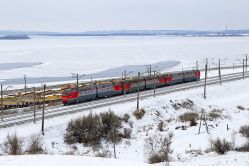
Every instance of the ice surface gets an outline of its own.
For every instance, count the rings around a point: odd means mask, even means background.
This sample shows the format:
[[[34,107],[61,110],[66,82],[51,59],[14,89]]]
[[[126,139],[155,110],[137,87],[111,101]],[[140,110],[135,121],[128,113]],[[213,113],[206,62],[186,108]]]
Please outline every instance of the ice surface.
[[[172,60],[181,62],[174,70],[190,69],[195,66],[195,62],[198,60],[201,67],[206,57],[209,58],[211,66],[217,65],[218,58],[222,59],[222,65],[231,65],[237,59],[242,59],[244,53],[249,52],[249,37],[164,37],[155,36],[148,37],[37,37],[31,36],[31,40],[13,41],[0,41],[0,57],[1,63],[31,63],[40,62],[43,64],[31,67],[0,71],[0,79],[21,78],[24,74],[30,77],[61,77],[70,75],[70,73],[82,73],[86,74],[100,72],[112,68],[127,65],[143,65]]]
[[[0,70],[8,70],[22,68],[32,67],[37,65],[41,65],[41,63],[0,63]]]
[[[95,79],[115,77],[121,77],[122,73],[126,70],[126,75],[131,76],[137,75],[138,71],[142,74],[148,74],[148,66],[142,65],[128,65],[124,66],[118,67],[113,68],[103,71],[95,73],[89,74],[84,75],[81,79],[82,80],[91,79],[91,77]],[[71,81],[73,80],[72,76],[65,76],[63,77],[36,77],[30,78],[29,76],[27,80],[28,85],[32,84],[36,84],[52,82],[56,82]],[[181,62],[177,61],[166,61],[164,62],[160,62],[151,64],[152,73],[153,75],[153,70],[156,70],[158,72],[169,69],[179,64]],[[12,79],[7,79],[2,83],[8,85],[19,84],[23,84],[23,78],[16,78]],[[22,64],[15,64],[11,65],[5,64],[3,66],[4,69],[9,68],[15,65],[24,66],[25,64],[26,63]],[[29,65],[31,64],[27,64],[25,65]]]

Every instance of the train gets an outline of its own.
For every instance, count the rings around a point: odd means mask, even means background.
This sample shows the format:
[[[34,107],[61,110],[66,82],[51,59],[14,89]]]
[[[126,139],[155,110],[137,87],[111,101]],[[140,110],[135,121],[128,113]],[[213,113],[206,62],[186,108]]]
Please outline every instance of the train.
[[[3,109],[6,110],[16,108],[20,108],[24,107],[33,106],[34,104],[34,93],[32,92],[29,92],[25,93],[18,93],[14,94],[6,95],[3,96]],[[44,98],[44,92],[42,91],[37,91],[35,97],[35,104],[38,105],[42,104],[44,99],[44,102],[47,104],[53,104],[56,102],[60,102],[61,98],[61,94],[64,90],[64,89],[62,90],[46,90],[45,95],[45,101]]]
[[[77,86],[70,88],[64,90],[61,96],[61,101],[64,105],[68,105],[85,102],[99,99],[111,97],[125,94],[134,93],[138,91],[143,91],[155,88],[159,88],[189,82],[196,81],[200,80],[200,70],[188,70],[186,71],[180,71],[168,73],[152,75],[152,74],[145,76],[135,77],[121,78],[98,81],[87,83]]]

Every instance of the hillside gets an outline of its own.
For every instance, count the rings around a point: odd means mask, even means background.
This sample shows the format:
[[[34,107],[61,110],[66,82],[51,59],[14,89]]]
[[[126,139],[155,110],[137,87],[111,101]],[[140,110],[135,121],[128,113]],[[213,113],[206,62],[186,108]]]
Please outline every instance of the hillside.
[[[128,128],[132,130],[130,138],[123,138],[116,146],[117,158],[133,162],[148,163],[148,138],[154,138],[156,139],[173,132],[172,145],[171,144],[172,153],[170,156],[170,164],[181,165],[205,162],[205,165],[224,165],[221,163],[229,163],[233,164],[238,161],[239,165],[246,165],[249,161],[248,156],[246,152],[237,152],[235,149],[245,145],[247,143],[247,139],[241,135],[239,131],[241,126],[249,124],[249,105],[247,101],[248,97],[249,86],[248,79],[236,81],[217,85],[208,86],[207,93],[207,99],[205,100],[202,95],[203,89],[201,88],[168,94],[151,98],[144,99],[140,101],[140,107],[144,109],[145,113],[140,120],[133,115],[136,108],[136,102],[129,102],[118,105],[111,105],[107,107],[99,108],[76,114],[45,120],[45,136],[42,136],[43,146],[47,154],[54,155],[76,155],[93,157],[101,155],[113,158],[113,144],[107,141],[101,141],[101,146],[96,148],[77,143],[78,144],[69,145],[64,142],[64,136],[69,121],[76,118],[88,115],[90,113],[97,114],[111,110],[122,118],[126,113],[129,117],[127,122],[122,121],[122,127],[120,131],[124,128]],[[41,122],[34,124],[28,124],[0,130],[0,142],[3,143],[6,139],[6,135],[15,133],[24,139],[24,143],[23,149],[27,148],[31,135],[40,133]],[[225,139],[233,145],[233,149],[225,155],[219,155],[210,150],[210,141],[218,138]],[[186,121],[180,117],[187,113],[193,113],[197,115],[196,124],[192,125],[188,120]],[[205,112],[208,129],[208,134],[203,122],[199,135],[198,133],[201,113],[203,109]],[[0,152],[4,156],[0,158],[0,163],[8,160],[9,156],[5,156],[6,152],[2,149]]]

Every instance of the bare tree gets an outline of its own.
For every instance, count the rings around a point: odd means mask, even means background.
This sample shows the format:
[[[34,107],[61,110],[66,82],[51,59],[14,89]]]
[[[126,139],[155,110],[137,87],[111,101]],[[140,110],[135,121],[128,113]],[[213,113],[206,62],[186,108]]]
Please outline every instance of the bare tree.
[[[8,154],[15,155],[19,155],[23,153],[22,149],[23,145],[23,139],[19,137],[18,137],[16,133],[15,133],[11,135],[7,135],[6,141],[4,143],[5,150]]]
[[[167,166],[169,164],[170,158],[170,154],[172,154],[173,150],[171,149],[171,145],[173,141],[172,142],[173,137],[173,133],[170,133],[165,136],[159,135],[161,136],[155,136],[149,137],[146,141],[145,147],[146,153],[147,154],[149,163],[155,163],[166,162]]]

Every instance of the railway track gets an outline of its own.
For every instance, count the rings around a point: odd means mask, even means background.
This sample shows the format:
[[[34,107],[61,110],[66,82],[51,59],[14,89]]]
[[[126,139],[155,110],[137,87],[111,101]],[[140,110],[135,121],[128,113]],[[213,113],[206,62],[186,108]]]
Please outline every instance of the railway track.
[[[80,112],[87,110],[90,110],[96,108],[107,106],[113,104],[118,104],[122,103],[136,100],[138,94],[134,93],[132,94],[126,94],[126,96],[118,96],[99,100],[95,100],[90,102],[82,103],[74,105],[66,106],[58,106],[50,108],[45,109],[45,119],[47,119],[64,115]],[[30,112],[26,112],[21,114],[9,115],[5,115],[4,117],[4,121],[0,121],[0,128],[4,128],[19,125],[33,121],[33,113],[32,111]],[[201,80],[196,82],[192,82],[159,88],[156,89],[156,95],[162,95],[179,91],[184,90],[192,89],[193,88],[201,87],[205,84],[203,79]],[[234,73],[232,74],[223,75],[222,78],[222,82],[234,81],[235,80],[243,79],[243,77],[242,73]],[[141,91],[140,94],[140,99],[150,97],[154,95],[153,92],[155,90],[151,89],[153,90]],[[215,84],[219,83],[219,77],[215,76],[216,77],[211,77],[207,79],[207,85]],[[42,116],[42,111],[37,109],[36,114],[36,119],[37,121],[41,120]],[[245,78],[249,78],[249,74],[245,73]]]

